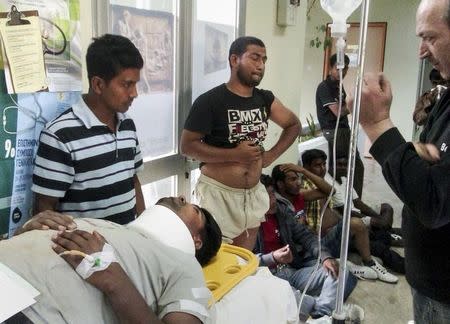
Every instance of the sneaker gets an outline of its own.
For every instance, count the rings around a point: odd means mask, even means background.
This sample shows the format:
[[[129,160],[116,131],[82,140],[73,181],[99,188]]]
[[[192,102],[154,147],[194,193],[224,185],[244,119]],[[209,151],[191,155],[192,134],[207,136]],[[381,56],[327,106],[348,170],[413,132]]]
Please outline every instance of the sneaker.
[[[347,267],[349,271],[350,272],[354,275],[360,279],[364,279],[375,280],[379,277],[378,276],[377,272],[369,267],[356,265],[350,261],[347,261]]]
[[[379,263],[379,264],[384,266],[384,262],[380,259],[382,258],[377,257],[372,255],[373,256],[371,256],[374,261]]]
[[[348,324],[360,324],[363,322],[364,318],[364,310],[359,306],[355,304],[344,304],[343,309],[344,314],[345,312],[345,323]],[[325,315],[325,316],[315,319],[310,319],[305,323],[308,324],[332,324],[333,320],[332,317]]]
[[[404,247],[404,242],[402,236],[397,234],[391,233],[390,236],[391,242],[390,240],[391,246],[396,247]]]
[[[397,283],[398,279],[399,278],[391,274],[380,264],[376,261],[374,259],[375,264],[369,268],[373,269],[376,273],[377,275],[379,280],[389,283]]]
[[[403,233],[401,229],[402,228],[396,227],[392,227],[394,228],[389,229],[389,232],[401,236],[403,235]]]
[[[308,319],[306,322],[306,324],[332,324],[332,318],[329,316],[325,315],[325,316],[315,319]]]

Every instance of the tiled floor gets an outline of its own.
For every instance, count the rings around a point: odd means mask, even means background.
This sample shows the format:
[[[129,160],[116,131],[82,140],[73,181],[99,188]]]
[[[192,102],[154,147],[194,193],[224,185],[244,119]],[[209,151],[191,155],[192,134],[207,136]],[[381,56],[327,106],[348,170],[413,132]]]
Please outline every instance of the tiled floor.
[[[358,285],[349,298],[347,302],[359,304],[365,310],[365,324],[407,324],[413,317],[410,289],[403,275],[399,275],[399,282],[396,284],[389,284],[378,281],[365,281],[359,280]],[[388,202],[394,207],[394,227],[400,227],[402,204],[389,187],[383,177],[380,166],[373,160],[369,158],[364,158],[365,170],[365,179],[363,193],[363,201],[374,207],[379,208],[380,202]],[[403,255],[403,249],[399,248],[396,251]]]

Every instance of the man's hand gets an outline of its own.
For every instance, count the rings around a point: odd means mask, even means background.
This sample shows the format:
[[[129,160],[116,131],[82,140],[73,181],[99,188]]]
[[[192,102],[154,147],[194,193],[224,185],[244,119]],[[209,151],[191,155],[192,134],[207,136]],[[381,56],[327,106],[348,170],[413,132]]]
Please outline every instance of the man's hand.
[[[54,244],[52,248],[58,255],[64,252],[73,250],[82,252],[88,255],[102,251],[104,245],[106,241],[102,235],[95,231],[92,234],[85,231],[78,230],[71,232],[60,232],[53,237],[52,240]],[[96,271],[85,280],[100,290],[104,292],[109,289],[110,280],[106,280],[111,277],[108,273],[104,273],[115,263],[112,263],[108,268],[102,271]],[[68,254],[60,256],[75,269],[80,264],[83,259],[83,257],[79,255],[73,255]]]
[[[272,252],[273,257],[276,262],[280,264],[288,264],[292,262],[293,260],[293,256],[288,244],[285,246]]]
[[[336,279],[338,277],[339,273],[339,266],[338,262],[334,259],[330,258],[327,259],[323,261],[323,266],[326,271],[332,275],[332,277]]]
[[[436,162],[440,160],[440,156],[439,151],[435,145],[431,144],[420,143],[416,142],[417,143],[413,143],[413,144],[418,155],[423,159],[429,162],[435,163]]]
[[[303,174],[304,169],[302,166],[298,166],[298,165],[291,163],[287,163],[289,164],[284,164],[280,166],[280,170],[286,173],[290,171],[298,173],[302,173]]]
[[[73,230],[77,228],[76,224],[73,220],[72,216],[66,214],[62,214],[51,210],[47,210],[37,214],[34,216],[20,228],[16,231],[14,235],[18,235],[25,232],[33,230],[49,230],[49,229],[62,231],[69,230]]]
[[[390,82],[386,79],[382,73],[377,74],[369,73],[364,76],[364,83],[361,96],[361,101],[359,121],[371,141],[373,142],[383,133],[394,126],[390,118],[390,108],[392,101],[392,95]],[[350,98],[348,103],[351,110],[353,108],[353,102],[354,98]]]
[[[364,76],[363,84],[364,83],[362,91],[361,100],[360,122],[362,126],[366,125],[375,124],[387,119],[389,119],[390,106],[392,101],[392,95],[390,82],[386,79],[382,73],[377,74],[369,73]],[[349,107],[353,110],[353,102],[354,98],[353,97],[349,99]]]
[[[250,163],[258,160],[262,158],[263,153],[259,145],[257,145],[251,141],[241,141],[234,150],[234,160],[235,160],[240,163]]]

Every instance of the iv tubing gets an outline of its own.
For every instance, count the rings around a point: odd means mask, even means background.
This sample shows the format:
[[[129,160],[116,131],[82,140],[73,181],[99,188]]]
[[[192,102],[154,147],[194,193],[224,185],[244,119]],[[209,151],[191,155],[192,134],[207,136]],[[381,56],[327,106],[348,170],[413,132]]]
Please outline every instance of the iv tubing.
[[[343,311],[343,302],[345,283],[345,275],[347,268],[347,260],[349,236],[349,229],[351,212],[352,192],[354,174],[356,151],[356,143],[358,135],[358,126],[360,107],[361,94],[362,90],[364,69],[367,31],[369,7],[370,0],[362,0],[361,19],[359,41],[358,66],[356,82],[356,90],[353,106],[352,122],[349,153],[349,164],[347,174],[346,195],[343,218],[343,230],[341,243],[340,266],[339,272],[340,274],[338,284],[336,304],[336,308],[333,314],[333,323],[344,323],[346,314]]]
[[[314,268],[313,272],[311,273],[302,293],[297,306],[297,307],[300,312],[302,306],[305,295],[308,290],[311,283],[313,279],[316,275],[321,264],[322,253],[322,227],[324,214],[330,203],[335,192],[335,175],[333,175],[332,186],[331,190],[324,205],[321,208],[317,232],[318,232],[317,238],[318,244],[318,254]],[[343,77],[343,73],[342,68],[338,70],[339,72],[339,98],[338,111],[337,115],[340,116],[342,111]],[[336,171],[336,148],[337,134],[339,126],[339,118],[337,118],[336,123],[334,130],[333,143],[333,165],[332,169]],[[345,283],[345,277],[344,280]]]

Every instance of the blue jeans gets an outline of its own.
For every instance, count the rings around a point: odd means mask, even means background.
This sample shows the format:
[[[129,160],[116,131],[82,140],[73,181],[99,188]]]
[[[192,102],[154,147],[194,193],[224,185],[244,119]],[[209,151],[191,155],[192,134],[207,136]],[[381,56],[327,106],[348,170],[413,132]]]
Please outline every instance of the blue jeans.
[[[428,297],[423,295],[413,288],[411,288],[412,292],[414,313],[414,319],[416,324],[446,324],[450,323],[450,304],[441,303]]]
[[[322,238],[322,245],[327,248],[327,249],[333,258],[339,258],[340,256],[341,243],[342,235],[342,231],[343,223],[341,219],[335,226],[331,228],[327,234],[323,237]]]
[[[330,315],[335,307],[338,281],[328,274],[326,270],[322,267],[320,267],[311,282],[306,292],[315,298],[315,305],[310,315],[314,318],[320,317],[326,315]],[[314,269],[314,266],[306,267],[298,269],[292,268],[288,266],[276,272],[275,275],[280,278],[287,280],[291,286],[303,292],[308,280]],[[357,280],[353,275],[347,272],[344,299],[346,299],[356,286]]]

